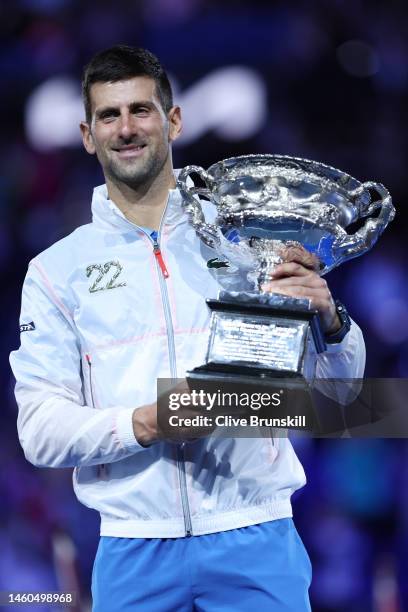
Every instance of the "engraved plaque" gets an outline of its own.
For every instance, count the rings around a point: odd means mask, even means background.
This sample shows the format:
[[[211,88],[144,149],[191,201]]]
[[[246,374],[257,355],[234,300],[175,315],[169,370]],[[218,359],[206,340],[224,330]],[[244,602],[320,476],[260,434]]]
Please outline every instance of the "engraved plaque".
[[[290,371],[298,371],[302,344],[307,333],[308,323],[287,318],[249,315],[242,315],[238,318],[228,313],[219,313],[215,312],[212,327],[211,339],[207,356],[207,362],[211,363],[245,365],[260,368]]]

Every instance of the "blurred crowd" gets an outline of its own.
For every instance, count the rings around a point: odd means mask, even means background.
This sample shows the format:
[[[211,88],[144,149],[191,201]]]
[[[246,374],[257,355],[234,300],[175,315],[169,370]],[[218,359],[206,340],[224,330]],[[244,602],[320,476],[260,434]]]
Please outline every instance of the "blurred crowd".
[[[367,346],[367,377],[408,377],[408,288],[406,268],[406,234],[408,219],[405,203],[408,150],[406,132],[408,109],[408,9],[403,1],[321,0],[296,2],[248,0],[18,0],[0,3],[0,55],[2,134],[0,142],[0,266],[2,296],[0,387],[2,395],[2,427],[0,433],[0,591],[34,590],[59,591],[73,571],[83,598],[78,609],[87,610],[92,563],[97,544],[98,520],[96,514],[80,506],[71,491],[70,470],[38,470],[27,464],[18,445],[15,428],[16,409],[7,353],[18,346],[18,319],[21,284],[30,258],[90,218],[91,189],[103,180],[96,162],[82,151],[79,139],[53,139],[54,132],[68,133],[76,114],[55,103],[47,85],[59,83],[59,97],[79,98],[82,67],[96,51],[119,42],[146,47],[158,55],[173,78],[178,102],[185,103],[191,134],[174,149],[176,168],[192,163],[207,166],[223,158],[248,153],[281,153],[319,160],[350,173],[361,181],[374,180],[385,184],[392,194],[398,216],[370,253],[345,264],[327,276],[333,293],[343,301],[363,329]],[[405,440],[330,440],[295,440],[310,483],[295,497],[294,513],[314,566],[312,594],[314,612],[400,612],[408,609],[408,595],[405,577],[408,566],[408,460],[408,446]],[[216,78],[220,71],[235,78],[232,99]],[[37,131],[31,126],[38,118],[33,109],[34,94],[45,90]],[[245,104],[238,106],[241,83]],[[41,128],[42,142],[32,136]],[[245,88],[254,82],[252,98]],[[205,131],[198,129],[206,117]]]

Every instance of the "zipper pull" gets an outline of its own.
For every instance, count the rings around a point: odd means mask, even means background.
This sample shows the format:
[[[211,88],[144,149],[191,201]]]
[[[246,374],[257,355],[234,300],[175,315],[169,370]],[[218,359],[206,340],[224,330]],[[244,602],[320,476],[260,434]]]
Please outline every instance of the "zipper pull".
[[[169,277],[169,273],[166,267],[160,248],[157,242],[155,242],[153,251],[157,261],[163,274],[164,278],[168,278]]]

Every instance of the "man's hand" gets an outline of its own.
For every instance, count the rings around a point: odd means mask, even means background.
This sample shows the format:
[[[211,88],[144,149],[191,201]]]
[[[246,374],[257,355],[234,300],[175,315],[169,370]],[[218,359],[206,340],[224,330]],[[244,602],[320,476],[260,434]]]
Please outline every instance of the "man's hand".
[[[162,433],[158,425],[158,404],[155,402],[151,404],[142,406],[134,410],[132,417],[134,435],[138,442],[143,446],[148,446],[161,440],[166,440],[173,443],[188,442],[192,442],[201,437],[209,436],[215,427],[197,427],[179,426],[174,429],[174,436],[170,438],[166,438]],[[164,407],[169,405],[169,401],[168,396],[173,393],[184,394],[190,394],[190,390],[185,380],[160,397],[160,404]],[[192,418],[204,414],[197,407],[189,406],[181,406],[177,414],[185,418]]]
[[[151,404],[142,406],[134,410],[132,417],[133,431],[136,439],[141,445],[146,447],[155,442],[158,441],[157,414],[157,405],[156,402]]]
[[[333,334],[341,328],[341,322],[337,314],[333,298],[325,280],[319,276],[316,271],[319,267],[317,258],[301,247],[302,246],[286,248],[283,254],[284,263],[277,265],[271,276],[271,280],[264,284],[263,290],[270,292],[278,293],[297,298],[307,298],[311,300],[311,304],[319,313],[322,325],[322,329],[325,334]]]

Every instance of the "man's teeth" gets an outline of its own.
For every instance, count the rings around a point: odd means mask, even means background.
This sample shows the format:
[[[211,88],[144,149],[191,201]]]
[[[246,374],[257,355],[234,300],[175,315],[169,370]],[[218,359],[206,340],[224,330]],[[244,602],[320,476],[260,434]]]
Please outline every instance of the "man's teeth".
[[[136,146],[121,148],[115,149],[118,151],[125,151],[140,150],[143,148],[144,148],[145,145],[136,145]]]

